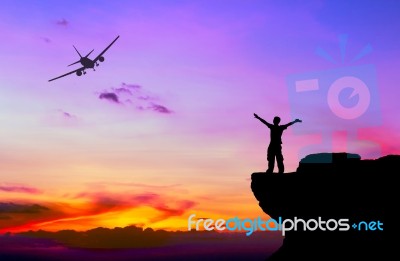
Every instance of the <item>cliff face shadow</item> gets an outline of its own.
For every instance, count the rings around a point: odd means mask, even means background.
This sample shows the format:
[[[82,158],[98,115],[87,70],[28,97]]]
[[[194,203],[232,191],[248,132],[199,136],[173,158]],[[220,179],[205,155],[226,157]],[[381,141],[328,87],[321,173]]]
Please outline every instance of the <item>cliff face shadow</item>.
[[[253,173],[251,187],[254,194],[264,212],[276,220],[281,219],[302,219],[306,221],[312,219],[326,221],[333,219],[337,221],[342,220],[342,225],[338,224],[335,228],[335,221],[329,221],[330,229],[326,229],[326,223],[323,224],[324,230],[319,226],[313,231],[303,227],[304,223],[298,222],[297,231],[286,231],[283,246],[267,260],[349,260],[353,258],[357,260],[388,260],[387,253],[387,233],[391,230],[392,224],[389,218],[396,207],[394,189],[396,170],[400,164],[400,155],[390,155],[374,160],[361,160],[357,154],[337,153],[322,153],[309,155],[301,161],[296,172],[282,175],[261,173]],[[313,221],[310,227],[314,229]]]

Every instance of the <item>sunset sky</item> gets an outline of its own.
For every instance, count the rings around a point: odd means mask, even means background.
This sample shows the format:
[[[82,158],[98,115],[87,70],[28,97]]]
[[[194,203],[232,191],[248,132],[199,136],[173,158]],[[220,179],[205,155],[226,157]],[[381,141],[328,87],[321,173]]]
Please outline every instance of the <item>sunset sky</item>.
[[[27,1],[1,1],[0,6],[0,124],[0,232],[43,229],[48,230],[72,229],[83,230],[101,226],[112,227],[132,225],[173,230],[186,230],[188,216],[193,213],[200,217],[220,218],[265,216],[250,189],[251,173],[267,170],[266,151],[269,141],[269,130],[252,116],[255,112],[271,123],[274,116],[279,115],[284,123],[294,120],[296,113],[292,108],[306,108],[311,114],[299,115],[304,121],[289,128],[283,135],[283,150],[287,172],[296,171],[304,146],[319,143],[322,132],[332,134],[332,146],[323,144],[313,152],[346,150],[346,136],[350,131],[358,142],[352,151],[366,158],[400,153],[399,87],[400,73],[400,2],[396,1],[303,1],[69,1]],[[359,119],[335,122],[333,114],[327,112],[326,93],[308,98],[293,96],[288,82],[296,75],[309,75],[324,79],[338,68],[359,68],[366,64],[373,65],[376,75],[360,70],[359,78],[373,79],[376,84],[370,96],[375,106]],[[84,76],[71,75],[52,82],[47,81],[79,66],[66,67],[79,59],[73,45],[84,55],[95,49],[89,57],[94,58],[119,34],[119,40],[105,53],[105,61],[93,72],[90,68]],[[346,106],[351,108],[360,98],[351,96]],[[363,49],[367,51],[359,59],[355,59]]]

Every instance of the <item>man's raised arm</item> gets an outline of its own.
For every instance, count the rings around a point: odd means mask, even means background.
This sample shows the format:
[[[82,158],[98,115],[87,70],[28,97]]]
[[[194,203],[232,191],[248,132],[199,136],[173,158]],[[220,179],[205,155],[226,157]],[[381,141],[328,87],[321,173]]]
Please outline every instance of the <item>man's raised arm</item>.
[[[273,125],[269,123],[260,117],[256,114],[254,112],[254,117],[259,120],[263,123],[269,127],[273,126]]]
[[[286,128],[292,125],[297,122],[300,122],[301,124],[302,121],[298,119],[297,119],[293,121],[284,125],[282,125]]]

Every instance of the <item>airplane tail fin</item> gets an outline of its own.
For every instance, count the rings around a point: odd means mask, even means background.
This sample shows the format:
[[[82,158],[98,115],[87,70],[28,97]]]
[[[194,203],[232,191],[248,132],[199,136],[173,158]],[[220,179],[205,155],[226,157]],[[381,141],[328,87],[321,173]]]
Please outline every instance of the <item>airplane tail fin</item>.
[[[73,46],[75,50],[78,54],[80,57],[81,59],[82,57],[81,55],[74,45]],[[73,63],[68,65],[69,66],[79,63],[80,63],[80,60],[77,61]],[[89,52],[88,56],[90,54]]]
[[[81,55],[74,45],[73,46],[74,48],[80,57],[81,59],[82,57]]]

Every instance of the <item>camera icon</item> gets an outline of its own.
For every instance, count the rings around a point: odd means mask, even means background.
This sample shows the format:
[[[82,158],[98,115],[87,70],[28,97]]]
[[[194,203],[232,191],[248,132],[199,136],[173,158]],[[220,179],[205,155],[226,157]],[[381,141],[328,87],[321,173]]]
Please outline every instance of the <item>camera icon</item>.
[[[357,140],[357,131],[361,128],[376,126],[380,125],[381,121],[381,117],[375,67],[371,64],[357,66],[343,67],[330,70],[295,74],[287,76],[287,83],[291,113],[293,118],[302,118],[305,124],[298,125],[292,130],[298,134],[319,134],[323,137],[321,144],[310,146],[302,149],[301,158],[307,154],[319,152],[328,150],[332,151],[333,146],[333,133],[339,131],[346,131],[349,139],[347,152],[355,152],[359,149],[355,144]],[[380,146],[375,146],[375,151],[380,153]],[[367,141],[363,141],[364,146]]]

